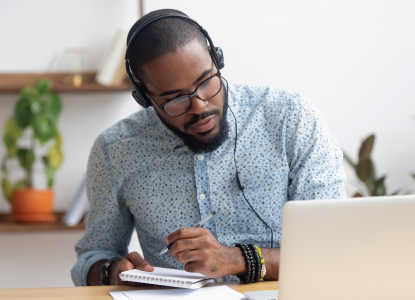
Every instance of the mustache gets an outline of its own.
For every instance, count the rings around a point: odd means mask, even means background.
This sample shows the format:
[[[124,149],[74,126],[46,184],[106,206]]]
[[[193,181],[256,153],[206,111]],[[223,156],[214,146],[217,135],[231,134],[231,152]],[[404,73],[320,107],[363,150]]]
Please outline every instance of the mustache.
[[[201,114],[198,115],[194,115],[190,121],[184,124],[184,129],[187,131],[189,127],[195,124],[199,121],[205,118],[215,115],[219,116],[220,114],[220,113],[219,109],[214,109],[210,111],[206,111]]]

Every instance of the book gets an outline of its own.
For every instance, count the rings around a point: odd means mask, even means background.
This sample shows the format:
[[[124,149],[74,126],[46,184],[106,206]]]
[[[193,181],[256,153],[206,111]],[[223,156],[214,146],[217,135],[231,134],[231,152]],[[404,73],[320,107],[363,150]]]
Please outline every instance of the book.
[[[120,280],[127,281],[143,283],[175,287],[193,289],[199,288],[209,283],[214,282],[214,280],[203,275],[199,273],[192,273],[181,270],[171,269],[165,268],[155,267],[153,272],[147,272],[135,269],[123,272],[119,274]]]
[[[102,85],[110,86],[122,83],[126,79],[125,60],[126,46],[128,33],[124,30],[118,29],[113,38],[109,48],[101,64],[95,77],[96,82]]]
[[[85,175],[72,201],[70,206],[65,215],[62,221],[65,225],[70,226],[75,226],[79,223],[86,213],[88,206],[88,201],[86,189],[86,178]]]

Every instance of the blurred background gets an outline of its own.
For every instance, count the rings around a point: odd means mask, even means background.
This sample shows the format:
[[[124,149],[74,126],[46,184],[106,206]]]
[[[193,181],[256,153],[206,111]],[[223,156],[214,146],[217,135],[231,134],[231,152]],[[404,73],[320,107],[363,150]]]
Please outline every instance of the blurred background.
[[[92,69],[96,72],[102,63],[117,29],[129,30],[142,13],[163,8],[179,9],[198,21],[208,31],[216,46],[220,46],[224,53],[226,66],[222,75],[231,83],[271,86],[306,95],[317,105],[330,130],[346,153],[355,161],[362,141],[371,134],[376,134],[372,155],[378,177],[386,175],[385,184],[387,193],[401,188],[404,192],[415,193],[415,181],[411,175],[415,170],[415,50],[415,2],[400,0],[389,1],[361,0],[336,1],[322,0],[307,1],[241,0],[146,0],[140,5],[139,0],[1,0],[0,5],[0,73],[41,73],[46,71],[53,58],[67,48],[87,48],[93,61]],[[67,210],[84,176],[89,152],[96,137],[108,127],[139,109],[127,87],[122,90],[109,90],[59,92],[63,106],[58,124],[63,137],[64,160],[56,173],[54,210],[62,212]],[[76,259],[74,244],[83,235],[81,230],[75,230],[0,232],[0,288],[72,286],[70,271]],[[13,112],[19,97],[18,93],[5,93],[0,90],[0,124],[2,131],[6,121]],[[363,187],[353,168],[344,163],[348,178],[346,190],[350,197]],[[0,195],[0,213],[6,214],[11,212],[10,203]],[[129,250],[140,249],[135,234]],[[6,155],[4,143],[0,142],[0,158]]]

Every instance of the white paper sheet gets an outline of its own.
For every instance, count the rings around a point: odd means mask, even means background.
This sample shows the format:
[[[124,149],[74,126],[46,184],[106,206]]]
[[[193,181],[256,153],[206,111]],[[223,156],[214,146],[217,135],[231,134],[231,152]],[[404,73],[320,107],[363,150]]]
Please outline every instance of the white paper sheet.
[[[211,287],[201,288],[196,290],[182,289],[174,289],[152,290],[141,290],[118,292],[110,292],[110,294],[114,300],[140,300],[144,299],[148,300],[157,299],[186,299],[209,300],[213,299],[218,300],[246,300],[243,295],[226,286],[217,286],[215,287]]]
[[[130,300],[130,298],[128,298],[125,294],[124,296],[124,292],[120,291],[122,292],[111,292],[109,293],[114,300]]]

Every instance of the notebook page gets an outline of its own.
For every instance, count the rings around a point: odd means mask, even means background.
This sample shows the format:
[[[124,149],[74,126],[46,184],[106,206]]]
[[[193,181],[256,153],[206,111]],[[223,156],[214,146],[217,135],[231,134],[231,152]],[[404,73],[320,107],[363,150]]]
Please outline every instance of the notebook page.
[[[183,289],[174,289],[152,290],[144,290],[126,291],[122,293],[126,296],[132,300],[140,300],[144,299],[148,300],[159,299],[186,299],[209,300],[213,299],[218,300],[242,300],[246,299],[243,295],[235,291],[227,286],[218,286],[214,287],[207,287],[195,290]]]
[[[159,285],[163,285],[175,287],[190,288],[198,288],[208,283],[214,281],[199,273],[192,273],[181,270],[170,269],[154,267],[156,269],[152,272],[147,272],[135,269],[123,272],[119,275],[120,279],[124,281],[129,281],[147,283]]]

